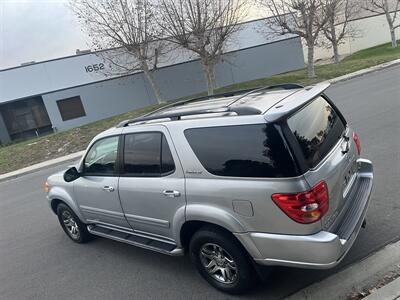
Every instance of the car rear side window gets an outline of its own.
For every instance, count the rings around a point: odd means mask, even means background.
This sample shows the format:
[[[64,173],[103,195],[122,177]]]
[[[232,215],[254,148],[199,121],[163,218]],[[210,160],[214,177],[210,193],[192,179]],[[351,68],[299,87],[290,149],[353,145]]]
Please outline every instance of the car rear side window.
[[[288,125],[295,137],[300,147],[305,159],[306,163],[309,168],[315,168],[337,143],[344,133],[346,126],[342,119],[331,105],[321,96],[320,96],[292,116],[288,120]]]
[[[172,173],[175,169],[173,158],[165,136],[159,132],[151,132],[147,133],[137,133],[125,135],[123,171],[124,175],[136,177],[156,177],[165,176]]]
[[[185,130],[185,135],[196,156],[207,171],[217,176],[246,177],[276,178],[279,177],[293,177],[298,175],[294,163],[290,154],[278,131],[273,125],[263,124],[247,125],[217,127],[197,128]]]

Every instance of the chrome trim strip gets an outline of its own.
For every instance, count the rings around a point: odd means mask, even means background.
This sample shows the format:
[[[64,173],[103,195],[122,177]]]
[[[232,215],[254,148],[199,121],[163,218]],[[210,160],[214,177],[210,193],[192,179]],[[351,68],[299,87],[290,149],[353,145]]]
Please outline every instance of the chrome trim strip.
[[[170,226],[170,222],[166,220],[157,219],[153,218],[135,215],[127,214],[125,214],[125,216],[128,220],[129,221],[141,223],[150,225],[162,227],[167,228],[171,227]]]
[[[328,269],[333,267],[340,263],[341,260],[328,263],[324,264],[319,263],[315,263],[303,262],[286,260],[270,259],[254,259],[257,264],[268,266],[276,266],[297,267],[303,268],[318,269]]]
[[[102,215],[108,217],[125,220],[124,214],[119,212],[112,211],[101,209],[85,206],[80,206],[80,209],[84,212],[93,214],[97,214]]]
[[[140,234],[146,235],[150,237],[150,236],[167,240],[169,240],[175,244],[175,243],[174,239],[166,237],[161,235],[150,233],[145,231],[137,230],[135,228],[134,232]]]
[[[86,221],[93,224],[94,225],[98,225],[102,227],[104,227],[115,230],[122,230],[130,232],[133,232],[133,229],[131,228],[120,226],[112,224],[111,224],[97,220],[93,219],[87,219]]]

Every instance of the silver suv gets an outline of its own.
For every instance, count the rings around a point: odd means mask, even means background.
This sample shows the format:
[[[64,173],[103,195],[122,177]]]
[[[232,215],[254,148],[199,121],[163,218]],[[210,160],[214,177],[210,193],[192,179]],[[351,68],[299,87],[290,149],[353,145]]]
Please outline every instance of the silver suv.
[[[275,86],[212,98],[190,100],[172,104],[142,117],[126,121],[98,135],[90,144],[80,163],[64,172],[50,176],[46,184],[47,197],[53,212],[57,214],[62,228],[74,242],[83,243],[96,235],[170,255],[183,255],[187,252],[201,275],[213,286],[228,293],[243,293],[256,282],[255,265],[275,265],[305,268],[331,268],[338,264],[349,250],[364,224],[373,182],[373,168],[371,162],[360,158],[361,145],[358,136],[347,124],[342,114],[324,93],[330,84],[324,83],[304,88],[293,84]]]

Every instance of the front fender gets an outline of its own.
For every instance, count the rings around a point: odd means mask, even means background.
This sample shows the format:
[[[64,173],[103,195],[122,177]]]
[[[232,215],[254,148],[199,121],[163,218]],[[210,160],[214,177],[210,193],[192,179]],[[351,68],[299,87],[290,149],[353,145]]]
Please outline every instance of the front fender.
[[[85,220],[76,202],[74,201],[69,192],[67,192],[64,188],[56,186],[55,186],[50,189],[50,190],[47,196],[47,198],[51,207],[55,200],[56,201],[61,201],[63,202],[70,207],[82,222],[86,221]]]
[[[246,232],[244,225],[234,216],[225,210],[217,207],[211,207],[207,205],[197,204],[191,204],[186,206],[186,221],[200,221],[218,225],[233,233],[241,233]]]

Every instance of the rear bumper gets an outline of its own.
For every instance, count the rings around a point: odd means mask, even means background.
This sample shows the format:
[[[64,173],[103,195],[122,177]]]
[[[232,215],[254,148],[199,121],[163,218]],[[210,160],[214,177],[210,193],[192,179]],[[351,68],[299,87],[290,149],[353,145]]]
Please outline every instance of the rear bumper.
[[[347,208],[345,213],[340,217],[340,222],[327,231],[321,231],[315,234],[303,236],[287,235],[280,235],[274,234],[250,232],[252,233],[235,234],[242,243],[256,262],[262,265],[276,265],[305,268],[325,269],[334,267],[342,260],[353,244],[361,228],[366,215],[373,184],[373,169],[371,161],[360,159],[358,160],[359,168],[357,178],[352,187],[347,197],[346,201],[350,201],[351,205]]]

